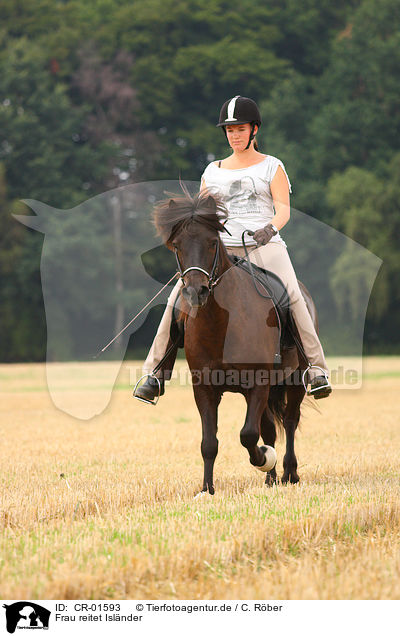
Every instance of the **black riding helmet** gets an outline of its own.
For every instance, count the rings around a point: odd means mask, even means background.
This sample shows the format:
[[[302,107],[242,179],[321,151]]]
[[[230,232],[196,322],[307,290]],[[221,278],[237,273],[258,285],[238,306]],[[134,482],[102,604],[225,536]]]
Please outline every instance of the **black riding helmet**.
[[[252,99],[238,95],[226,101],[223,105],[220,112],[219,121],[216,127],[222,127],[226,136],[226,131],[225,127],[228,125],[250,123],[252,126],[248,144],[245,149],[249,148],[251,142],[254,137],[254,130],[256,123],[260,128],[261,124],[261,116],[257,104]]]

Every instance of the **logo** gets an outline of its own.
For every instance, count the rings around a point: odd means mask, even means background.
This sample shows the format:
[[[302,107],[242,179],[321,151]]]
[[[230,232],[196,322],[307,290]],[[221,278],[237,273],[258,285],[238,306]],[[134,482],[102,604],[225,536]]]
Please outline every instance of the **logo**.
[[[6,610],[6,627],[8,632],[12,634],[17,629],[48,629],[49,619],[51,612],[47,609],[35,603],[28,601],[21,601],[8,605],[4,604],[3,606]]]

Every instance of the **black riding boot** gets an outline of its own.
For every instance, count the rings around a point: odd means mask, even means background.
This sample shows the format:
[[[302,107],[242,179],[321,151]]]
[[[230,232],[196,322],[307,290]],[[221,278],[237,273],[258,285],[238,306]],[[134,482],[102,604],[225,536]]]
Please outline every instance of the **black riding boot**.
[[[165,389],[164,384],[164,380],[160,379],[158,380],[152,376],[149,376],[146,380],[141,386],[137,387],[132,396],[150,403],[153,403],[153,400],[159,396],[163,396]]]
[[[332,391],[332,387],[330,386],[328,378],[324,375],[320,375],[315,377],[310,384],[310,390],[308,391],[308,395],[313,395],[315,399],[319,399],[324,398],[329,396]]]

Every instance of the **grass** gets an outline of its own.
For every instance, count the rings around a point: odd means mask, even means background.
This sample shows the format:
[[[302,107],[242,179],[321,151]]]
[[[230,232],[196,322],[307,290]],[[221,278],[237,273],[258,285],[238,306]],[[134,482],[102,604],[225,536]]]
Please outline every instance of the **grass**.
[[[1,365],[0,419],[2,428],[0,462],[0,595],[3,599],[22,598],[254,599],[399,599],[400,589],[400,438],[397,400],[400,358],[368,359],[363,369],[367,379],[360,390],[337,391],[316,410],[305,406],[296,445],[301,480],[300,485],[265,488],[262,475],[250,466],[246,452],[239,443],[239,432],[244,420],[245,406],[242,396],[226,394],[220,407],[219,428],[220,447],[215,470],[216,496],[192,497],[201,487],[200,422],[190,387],[173,382],[155,409],[132,400],[129,390],[114,392],[110,403],[99,417],[83,422],[57,410],[44,388],[45,365]],[[93,366],[82,370],[82,399],[92,400],[96,385]],[[129,364],[123,366],[116,385],[129,386]],[[277,443],[279,474],[282,470],[284,439]]]

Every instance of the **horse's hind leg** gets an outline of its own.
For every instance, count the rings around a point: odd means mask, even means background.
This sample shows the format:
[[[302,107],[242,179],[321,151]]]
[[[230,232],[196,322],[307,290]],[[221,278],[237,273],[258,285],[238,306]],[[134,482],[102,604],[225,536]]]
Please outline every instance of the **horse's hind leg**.
[[[276,435],[276,430],[273,416],[267,407],[264,411],[261,417],[261,436],[265,444],[272,447],[275,447]],[[277,479],[276,468],[275,466],[273,469],[266,474],[265,485],[271,486],[275,484]]]
[[[295,454],[294,445],[295,432],[300,418],[300,405],[304,397],[305,393],[303,386],[296,386],[292,385],[287,387],[287,405],[285,411],[283,423],[286,434],[286,450],[283,462],[284,472],[282,478],[282,483],[290,483],[294,484],[299,482],[299,477],[297,471],[297,459]]]

